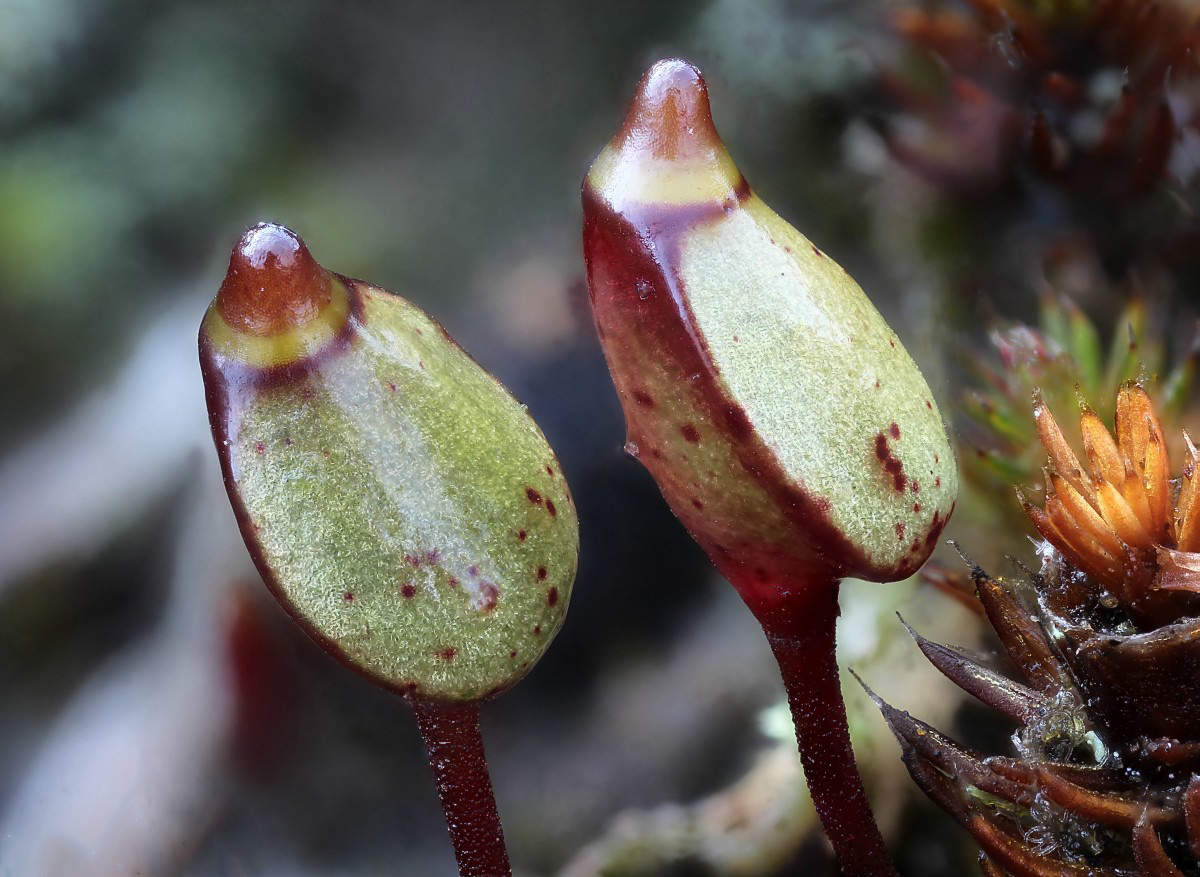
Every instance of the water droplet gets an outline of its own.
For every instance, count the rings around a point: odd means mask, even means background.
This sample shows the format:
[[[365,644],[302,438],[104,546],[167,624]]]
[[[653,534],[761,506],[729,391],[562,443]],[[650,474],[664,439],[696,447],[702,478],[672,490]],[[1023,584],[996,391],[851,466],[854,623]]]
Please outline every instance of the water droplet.
[[[623,446],[626,453],[635,458],[639,457],[641,452],[640,448],[636,442],[630,441]]]
[[[647,280],[639,279],[636,283],[636,289],[639,299],[644,300],[648,298],[652,294],[653,290],[652,286]]]

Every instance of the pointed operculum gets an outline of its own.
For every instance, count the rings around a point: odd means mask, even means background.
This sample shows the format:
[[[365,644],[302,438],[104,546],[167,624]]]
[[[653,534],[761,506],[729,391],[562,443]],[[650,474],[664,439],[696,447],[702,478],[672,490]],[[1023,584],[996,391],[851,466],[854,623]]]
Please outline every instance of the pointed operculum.
[[[286,227],[269,223],[259,223],[243,234],[232,252],[227,274],[217,294],[216,304],[226,322],[240,331],[257,336],[271,336],[313,320],[330,300],[331,278],[316,262],[302,240]]]
[[[257,226],[242,237],[201,333],[200,356],[215,444],[241,532],[264,580],[288,612],[317,642],[357,672],[407,696],[461,702],[492,696],[515,682],[536,662],[558,630],[568,606],[578,550],[577,517],[561,467],[529,413],[428,315],[397,294],[323,271],[295,235],[277,226]]]
[[[300,237],[284,226],[261,222],[245,232],[232,250],[227,274],[205,318],[203,330],[215,351],[243,365],[265,368],[290,365],[318,351],[343,329],[349,316],[349,294],[342,283],[317,263]]]
[[[930,390],[900,342],[858,286],[834,261],[751,194],[713,129],[703,82],[694,67],[675,59],[657,64],[644,77],[623,128],[595,162],[584,185],[584,250],[596,326],[625,411],[631,452],[650,470],[676,514],[750,604],[761,606],[838,575],[890,581],[912,574],[930,553],[952,510],[958,484],[955,461]]]
[[[745,183],[713,125],[707,87],[699,70],[684,60],[673,58],[659,61],[645,72],[621,129],[593,164],[586,182],[605,200],[618,210],[646,203],[683,205],[732,198]]]

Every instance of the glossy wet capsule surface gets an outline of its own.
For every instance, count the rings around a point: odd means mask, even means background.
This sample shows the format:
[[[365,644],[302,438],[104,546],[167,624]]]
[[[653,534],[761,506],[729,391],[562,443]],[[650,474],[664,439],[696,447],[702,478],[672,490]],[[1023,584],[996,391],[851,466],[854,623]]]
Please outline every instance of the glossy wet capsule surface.
[[[574,506],[555,455],[524,408],[422,311],[396,294],[320,269],[297,236],[277,225],[252,227],[234,249],[228,276],[203,323],[199,344],[212,427],[232,503],[259,571],[283,605],[318,642],[353,668],[395,691],[430,700],[471,701],[496,693],[519,679],[540,656],[563,621],[575,572],[578,536]]]
[[[903,346],[852,278],[826,254],[772,211],[748,186],[715,132],[703,78],[689,63],[673,58],[652,66],[641,82],[622,128],[595,161],[584,184],[584,249],[597,328],[625,411],[631,451],[648,467],[677,515],[748,601],[769,604],[808,579],[848,575],[884,581],[909,576],[926,559],[951,512],[957,491],[957,467],[931,391]]]

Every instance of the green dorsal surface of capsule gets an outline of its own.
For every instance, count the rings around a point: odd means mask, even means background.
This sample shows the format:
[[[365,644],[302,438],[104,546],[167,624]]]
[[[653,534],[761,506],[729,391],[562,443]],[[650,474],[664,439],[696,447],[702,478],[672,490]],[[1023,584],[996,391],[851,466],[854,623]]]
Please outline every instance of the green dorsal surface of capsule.
[[[419,308],[391,293],[317,267],[300,239],[280,226],[260,225],[248,231],[234,250],[229,276],[200,327],[200,352],[212,427],[228,490],[248,547],[270,589],[305,630],[335,656],[374,681],[409,696],[446,701],[476,701],[510,687],[539,658],[562,623],[576,570],[578,531],[575,509],[558,460],[524,408]]]
[[[927,557],[953,509],[958,487],[955,460],[932,392],[900,341],[853,279],[830,257],[771,210],[748,186],[714,130],[704,79],[691,64],[674,58],[654,65],[643,78],[623,127],[595,161],[584,183],[584,249],[596,325],[626,414],[630,450],[649,468],[674,511],[750,603],[768,605],[803,581],[846,575],[887,582],[912,574]]]

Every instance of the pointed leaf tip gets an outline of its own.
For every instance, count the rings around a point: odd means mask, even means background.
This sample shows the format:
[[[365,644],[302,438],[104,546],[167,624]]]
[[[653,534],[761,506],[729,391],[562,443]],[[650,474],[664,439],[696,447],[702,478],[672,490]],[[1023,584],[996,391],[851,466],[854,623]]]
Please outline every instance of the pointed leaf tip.
[[[852,667],[846,667],[847,671],[863,690],[868,697],[879,709],[884,710],[889,708],[879,695],[872,689]]]

